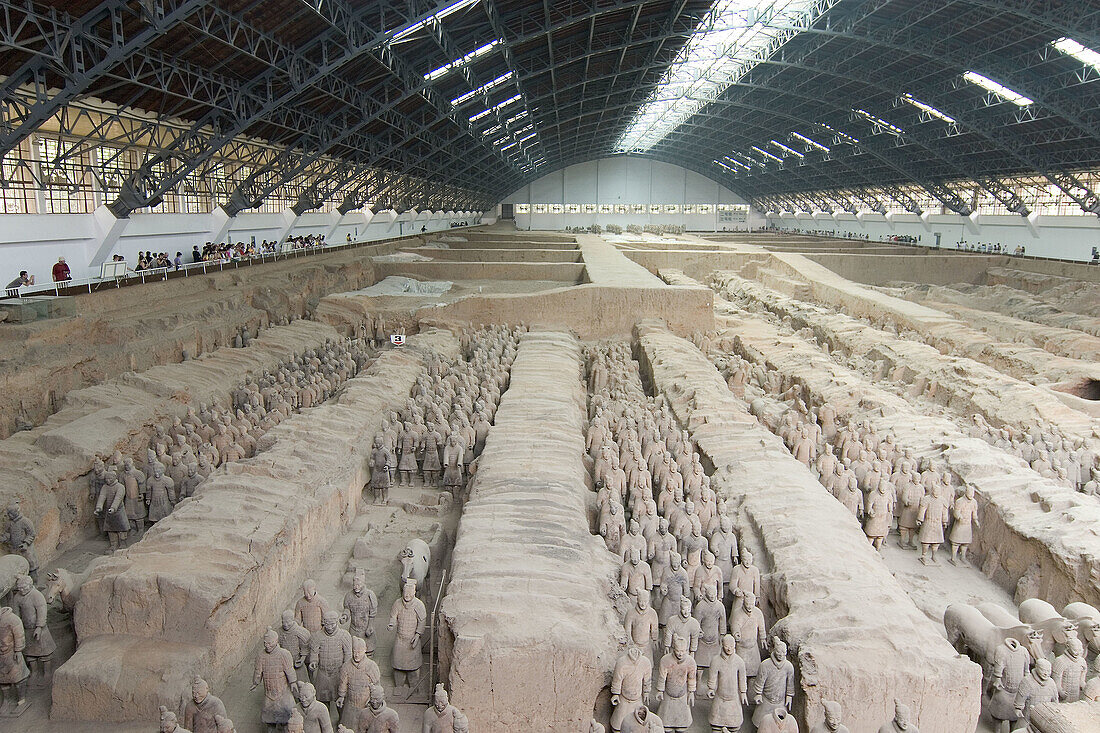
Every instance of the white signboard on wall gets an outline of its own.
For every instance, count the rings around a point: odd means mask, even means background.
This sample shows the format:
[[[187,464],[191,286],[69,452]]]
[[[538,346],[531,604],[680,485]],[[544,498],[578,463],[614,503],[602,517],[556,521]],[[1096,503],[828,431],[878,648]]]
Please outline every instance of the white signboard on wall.
[[[743,205],[727,205],[719,207],[718,216],[718,224],[729,224],[746,223],[748,219],[748,207]]]

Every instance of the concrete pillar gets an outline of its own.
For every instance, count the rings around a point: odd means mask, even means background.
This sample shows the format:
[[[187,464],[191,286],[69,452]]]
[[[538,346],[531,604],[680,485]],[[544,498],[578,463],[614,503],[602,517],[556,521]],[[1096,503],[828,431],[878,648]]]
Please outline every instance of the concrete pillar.
[[[220,206],[214,209],[210,214],[210,225],[208,230],[210,233],[210,241],[216,244],[222,242],[228,234],[230,227],[236,218],[230,216],[224,208]]]
[[[1039,214],[1031,211],[1025,219],[1025,224],[1028,230],[1034,239],[1040,239],[1039,224]]]
[[[975,211],[966,217],[966,229],[972,233],[976,234],[980,234],[981,229],[980,224],[980,217],[979,212]]]
[[[291,209],[285,209],[280,214],[283,222],[280,227],[277,239],[277,249],[281,250],[283,245],[286,241],[300,216]]]
[[[334,235],[344,217],[345,216],[338,211],[333,211],[327,215],[329,220],[327,231],[326,229],[325,240],[331,242]]]
[[[98,206],[92,214],[93,222],[93,230],[92,255],[89,261],[89,267],[97,273],[100,267],[114,248],[123,232],[129,224],[129,219],[119,219],[105,206]]]

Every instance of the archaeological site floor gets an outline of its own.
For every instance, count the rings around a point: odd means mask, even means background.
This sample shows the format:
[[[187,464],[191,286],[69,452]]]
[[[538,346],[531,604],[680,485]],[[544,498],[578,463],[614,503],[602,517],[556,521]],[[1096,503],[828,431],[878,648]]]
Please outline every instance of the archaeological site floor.
[[[500,224],[283,263],[78,297],[75,317],[0,327],[0,504],[16,501],[35,528],[42,590],[63,580],[80,591],[49,606],[49,628],[57,643],[52,686],[32,688],[19,718],[0,717],[0,729],[40,733],[156,730],[161,706],[180,711],[198,673],[224,703],[238,733],[260,733],[263,689],[250,689],[264,632],[296,605],[307,577],[338,612],[358,569],[378,600],[372,657],[403,731],[418,731],[437,681],[477,733],[515,731],[587,732],[591,718],[608,727],[628,647],[637,645],[652,663],[650,709],[676,719],[675,672],[659,683],[682,575],[701,622],[698,660],[719,666],[713,632],[754,628],[741,605],[754,572],[732,566],[751,551],[767,646],[782,638],[794,671],[791,711],[803,733],[823,721],[823,701],[839,701],[851,733],[877,732],[902,702],[923,733],[992,732],[996,707],[987,694],[995,654],[1008,638],[1054,662],[1079,638],[1092,679],[1099,669],[1100,526],[1100,268],[1006,257],[768,233],[679,235],[525,232]],[[188,459],[217,443],[218,466],[162,519],[112,553],[95,512],[102,474],[128,458],[150,476],[156,462],[182,480]],[[389,615],[402,594],[403,549],[429,547],[420,684],[398,688]],[[1100,701],[1043,706],[1032,722],[1040,733],[1096,731]],[[456,489],[416,464],[453,434],[473,459]],[[690,732],[711,730],[710,672],[699,668]],[[391,453],[395,475],[385,505],[374,500],[380,469],[376,435]],[[706,596],[708,554],[726,548],[717,607]],[[661,607],[659,641],[651,643],[639,595]],[[686,568],[672,568],[659,526],[665,519]],[[922,563],[921,539],[937,546],[934,563]],[[721,541],[727,519],[738,546],[732,554]],[[640,538],[623,537],[628,520],[639,521]],[[634,542],[647,571],[629,567]],[[899,546],[911,528],[917,549]],[[952,539],[966,546],[952,563]]]

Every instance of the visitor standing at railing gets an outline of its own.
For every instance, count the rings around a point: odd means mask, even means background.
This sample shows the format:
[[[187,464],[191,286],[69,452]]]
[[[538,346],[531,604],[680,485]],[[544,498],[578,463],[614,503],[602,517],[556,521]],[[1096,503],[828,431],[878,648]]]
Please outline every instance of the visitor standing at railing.
[[[52,277],[54,282],[66,282],[72,279],[69,267],[68,266],[64,257],[59,257],[58,261],[53,265],[52,272]]]

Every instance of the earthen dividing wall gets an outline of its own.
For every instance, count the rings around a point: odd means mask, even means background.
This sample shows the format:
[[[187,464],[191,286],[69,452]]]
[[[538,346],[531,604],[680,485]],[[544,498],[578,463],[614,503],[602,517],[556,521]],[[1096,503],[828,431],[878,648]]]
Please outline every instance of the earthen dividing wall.
[[[718,293],[733,296],[744,295],[781,317],[790,317],[795,328],[808,327],[835,348],[870,359],[883,361],[890,371],[903,366],[908,381],[923,379],[936,384],[936,401],[949,406],[962,414],[980,413],[996,425],[1009,424],[1023,429],[1038,421],[1056,424],[1065,435],[1086,440],[1099,447],[1088,415],[1068,407],[1049,390],[1005,375],[986,365],[969,358],[946,355],[926,344],[900,338],[850,317],[813,304],[791,298],[734,274],[723,272],[715,276],[715,287]]]
[[[123,374],[102,384],[69,392],[62,408],[36,429],[17,433],[0,442],[0,471],[6,480],[0,487],[0,507],[17,498],[39,532],[35,547],[44,563],[85,537],[92,527],[93,499],[89,498],[87,478],[96,455],[109,455],[117,449],[128,455],[143,456],[155,424],[170,424],[172,416],[184,416],[187,407],[215,400],[227,405],[231,389],[248,374],[258,374],[303,351],[338,337],[336,330],[324,324],[303,320],[266,330],[245,349],[223,348],[191,361],[154,367],[144,372]]]
[[[472,486],[472,494],[464,509],[453,554],[451,581],[441,607],[441,678],[448,680],[453,702],[469,716],[472,731],[585,731],[600,693],[608,684],[624,631],[611,600],[617,563],[600,538],[590,534],[586,506],[590,493],[584,459],[585,395],[581,380],[582,360],[577,340],[565,333],[533,332],[524,336]]]
[[[642,322],[636,329],[644,363],[657,389],[668,397],[678,418],[689,429],[698,448],[715,469],[711,484],[739,513],[741,531],[751,533],[763,546],[770,564],[771,605],[779,619],[773,630],[790,644],[799,679],[794,711],[807,728],[821,722],[822,699],[840,701],[845,713],[845,724],[853,730],[874,730],[891,716],[895,697],[912,706],[919,728],[936,733],[973,732],[978,719],[981,694],[980,668],[956,654],[936,626],[919,611],[877,555],[851,514],[829,496],[806,468],[731,395],[722,377],[698,349],[654,322]]]
[[[348,381],[339,399],[284,421],[264,435],[274,446],[258,456],[221,468],[134,546],[102,561],[86,582],[73,617],[80,644],[75,655],[56,672],[53,688],[53,718],[110,721],[156,719],[158,705],[173,707],[193,674],[203,674],[217,690],[293,597],[294,589],[336,533],[353,518],[367,477],[371,442],[386,412],[404,404],[431,350],[448,359],[458,354],[457,341],[450,332],[432,330],[413,337],[405,348],[384,353],[362,374]]]

